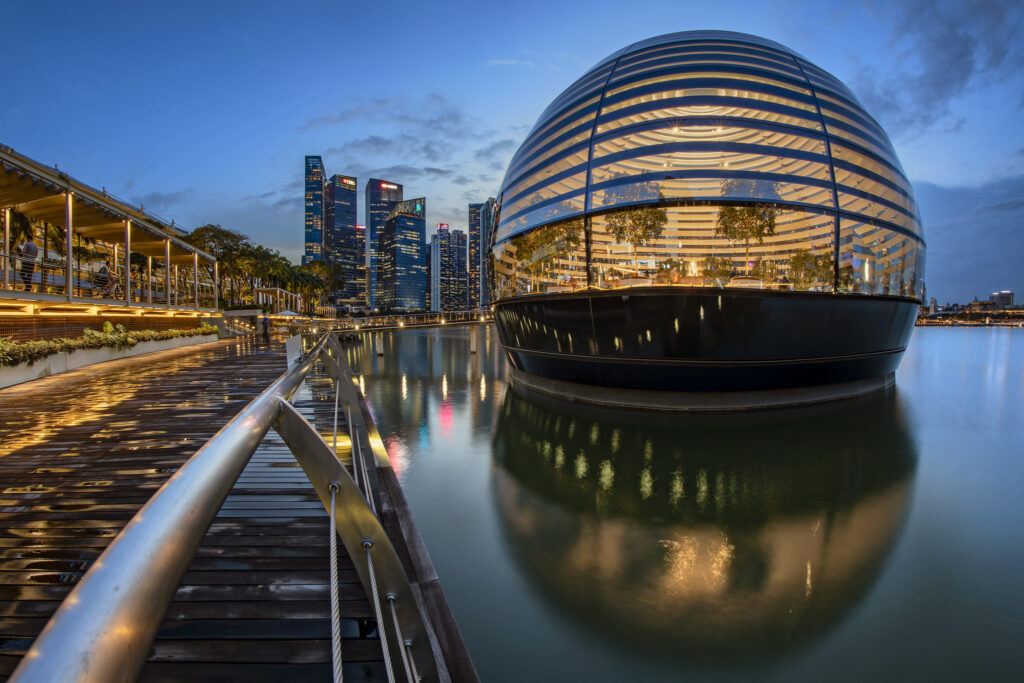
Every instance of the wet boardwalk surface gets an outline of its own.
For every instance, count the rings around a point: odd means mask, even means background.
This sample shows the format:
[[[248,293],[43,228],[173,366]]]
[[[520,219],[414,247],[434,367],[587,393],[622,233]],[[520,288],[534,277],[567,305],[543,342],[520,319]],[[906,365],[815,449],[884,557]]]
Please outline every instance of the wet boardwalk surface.
[[[56,608],[93,561],[161,484],[225,423],[284,371],[283,344],[261,345],[242,339],[141,357],[93,367],[0,391],[0,680],[6,679]],[[328,517],[310,485],[281,440],[271,430],[230,493],[182,580],[139,680],[326,680],[330,677]],[[369,604],[343,550],[340,565],[344,672],[346,680],[376,680],[384,677],[379,643]],[[333,403],[329,382],[315,368],[295,398],[296,407],[324,433],[329,435]]]

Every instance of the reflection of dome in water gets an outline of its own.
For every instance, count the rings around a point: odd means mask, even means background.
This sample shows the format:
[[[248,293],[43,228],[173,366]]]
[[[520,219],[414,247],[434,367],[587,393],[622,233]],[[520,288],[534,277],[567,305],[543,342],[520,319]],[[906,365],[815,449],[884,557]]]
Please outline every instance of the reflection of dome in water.
[[[711,30],[670,34],[635,43],[606,58],[567,88],[543,113],[511,161],[502,186],[490,270],[497,325],[518,373],[599,387],[673,391],[750,391],[878,380],[894,370],[906,344],[922,292],[924,244],[913,192],[886,134],[843,83],[786,47],[751,35]]]
[[[637,426],[550,410],[508,392],[495,436],[496,496],[507,537],[525,572],[554,604],[614,641],[626,641],[636,648],[697,657],[739,657],[780,652],[823,631],[853,607],[876,577],[903,519],[916,456],[894,400],[889,398],[849,407],[843,411],[760,416],[710,427],[703,423]]]

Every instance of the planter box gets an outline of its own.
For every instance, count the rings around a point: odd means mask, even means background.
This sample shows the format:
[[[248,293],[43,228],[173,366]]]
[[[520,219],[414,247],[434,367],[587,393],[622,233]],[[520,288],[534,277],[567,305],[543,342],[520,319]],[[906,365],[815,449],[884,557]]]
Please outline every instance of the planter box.
[[[216,334],[181,337],[166,340],[148,341],[141,342],[130,348],[120,349],[109,347],[94,349],[83,349],[70,352],[61,352],[36,361],[30,365],[26,363],[16,366],[0,366],[0,388],[6,387],[72,370],[89,365],[149,353],[214,341],[219,338]]]

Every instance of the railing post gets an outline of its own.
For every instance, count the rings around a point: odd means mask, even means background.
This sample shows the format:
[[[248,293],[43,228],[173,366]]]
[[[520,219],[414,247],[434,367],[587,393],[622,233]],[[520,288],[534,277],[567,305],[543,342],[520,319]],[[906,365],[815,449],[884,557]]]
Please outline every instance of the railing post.
[[[165,306],[169,309],[171,308],[170,289],[171,270],[170,261],[170,240],[165,238],[164,243],[164,251],[165,257],[164,261],[165,269]]]
[[[124,261],[124,298],[126,305],[131,306],[132,301],[131,294],[131,289],[132,285],[131,280],[130,262],[131,248],[131,231],[132,221],[127,218],[124,223],[125,246]]]
[[[10,230],[11,208],[4,208],[4,260],[3,264],[4,268],[4,290],[9,289],[10,281],[11,258],[10,253]]]
[[[73,193],[69,190],[65,192],[65,224],[66,232],[65,255],[66,262],[65,267],[65,277],[66,299],[69,303],[72,300],[74,271],[73,248],[72,233],[73,235]]]

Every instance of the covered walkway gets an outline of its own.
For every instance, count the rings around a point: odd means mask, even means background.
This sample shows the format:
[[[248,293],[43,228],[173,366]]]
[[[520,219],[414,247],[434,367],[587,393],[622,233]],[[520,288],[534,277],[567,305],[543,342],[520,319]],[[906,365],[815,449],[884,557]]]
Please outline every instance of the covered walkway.
[[[127,313],[135,315],[209,311],[216,310],[217,260],[185,242],[175,226],[75,179],[54,167],[47,167],[0,144],[0,218],[3,232],[0,247],[0,314],[72,314]]]

